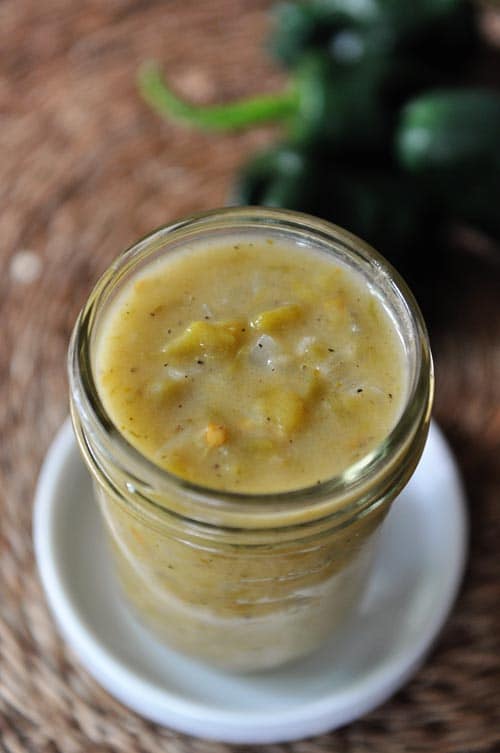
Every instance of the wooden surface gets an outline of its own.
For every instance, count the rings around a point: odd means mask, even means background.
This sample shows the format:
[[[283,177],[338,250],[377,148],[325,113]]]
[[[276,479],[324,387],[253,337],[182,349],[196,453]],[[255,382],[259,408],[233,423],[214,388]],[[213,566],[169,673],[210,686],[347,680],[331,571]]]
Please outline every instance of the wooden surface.
[[[231,175],[244,156],[270,137],[263,131],[228,137],[199,135],[162,123],[138,99],[133,79],[139,62],[152,56],[163,63],[180,89],[203,102],[279,86],[280,76],[261,52],[261,42],[268,24],[263,0],[164,1],[100,0],[4,0],[0,6],[0,207],[0,391],[0,751],[41,753],[191,751],[230,751],[229,746],[198,741],[146,722],[117,704],[93,682],[61,641],[48,614],[34,567],[31,533],[32,498],[38,469],[52,436],[67,413],[65,355],[70,329],[93,281],[117,253],[146,232],[181,215],[225,203]],[[394,699],[364,719],[330,735],[289,746],[272,746],[273,751],[414,753],[490,753],[500,750],[500,588],[496,563],[500,530],[500,274],[495,256],[472,243],[477,253],[457,254],[434,284],[437,306],[431,329],[437,369],[436,415],[453,446],[463,473],[470,501],[471,529],[470,559],[462,592],[450,619],[425,667]]]

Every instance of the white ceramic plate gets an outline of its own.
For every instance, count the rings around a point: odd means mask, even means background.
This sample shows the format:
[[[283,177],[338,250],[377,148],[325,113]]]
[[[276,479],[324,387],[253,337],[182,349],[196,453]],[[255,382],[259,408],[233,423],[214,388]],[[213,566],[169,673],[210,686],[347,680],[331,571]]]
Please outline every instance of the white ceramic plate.
[[[439,429],[433,424],[420,465],[407,488],[393,506],[382,531],[379,553],[366,596],[347,630],[309,658],[265,674],[237,676],[226,674],[189,660],[158,644],[133,618],[118,596],[101,526],[100,514],[93,499],[91,482],[77,450],[70,424],[66,421],[50,448],[39,478],[34,511],[34,536],[37,561],[47,599],[63,634],[87,670],[116,698],[147,718],[200,737],[235,743],[267,743],[288,741],[318,734],[350,722],[385,701],[416,671],[446,619],[456,595],[464,565],[467,532],[464,495],[453,457]]]

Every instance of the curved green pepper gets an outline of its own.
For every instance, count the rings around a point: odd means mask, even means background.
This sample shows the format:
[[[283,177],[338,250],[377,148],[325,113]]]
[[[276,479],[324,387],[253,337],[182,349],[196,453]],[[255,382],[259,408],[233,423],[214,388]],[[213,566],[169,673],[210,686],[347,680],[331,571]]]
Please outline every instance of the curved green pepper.
[[[438,90],[421,96],[408,103],[402,112],[396,136],[396,147],[399,160],[405,168],[415,173],[420,173],[464,166],[488,165],[491,160],[498,163],[500,152],[500,94],[482,89],[457,89],[453,90]]]
[[[377,142],[383,132],[385,113],[383,104],[379,99],[379,92],[388,72],[388,62],[383,60],[368,63],[353,70],[334,65],[326,53],[312,53],[301,58],[295,70],[293,80],[287,89],[274,95],[261,96],[220,105],[197,106],[180,99],[168,86],[155,65],[150,64],[141,70],[139,82],[142,95],[159,113],[206,130],[235,130],[266,121],[282,121],[287,128],[290,137],[295,143],[308,144],[315,142],[336,142],[339,148],[360,143],[362,148]]]
[[[436,91],[417,98],[404,107],[396,134],[396,146],[397,156],[402,166],[418,178],[421,190],[453,216],[477,225],[500,239],[500,215],[497,204],[500,193],[500,93],[481,89],[457,89]]]
[[[196,105],[188,102],[175,94],[164,79],[156,63],[149,61],[141,66],[138,78],[139,89],[146,102],[161,115],[209,131],[219,131],[235,130],[263,122],[286,119],[294,115],[297,110],[297,95],[292,86],[278,95],[263,95],[219,105]]]

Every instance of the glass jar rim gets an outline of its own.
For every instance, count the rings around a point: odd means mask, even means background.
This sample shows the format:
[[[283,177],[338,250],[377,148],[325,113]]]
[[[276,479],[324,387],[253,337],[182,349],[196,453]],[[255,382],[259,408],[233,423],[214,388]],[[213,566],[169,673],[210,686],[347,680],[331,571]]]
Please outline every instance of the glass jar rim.
[[[266,527],[284,524],[291,525],[332,515],[339,517],[356,515],[393,488],[402,488],[411,474],[421,453],[430,417],[433,393],[433,368],[425,323],[414,297],[404,280],[386,259],[368,244],[349,232],[331,223],[303,213],[260,207],[230,207],[203,212],[158,228],[120,254],[96,283],[76,323],[70,343],[68,362],[73,420],[82,450],[102,469],[102,459],[120,468],[127,489],[161,511],[167,508],[157,500],[165,498],[171,501],[178,493],[184,498],[180,509],[169,510],[197,521],[235,526]],[[271,493],[250,493],[220,490],[196,484],[160,467],[137,450],[121,433],[108,414],[101,400],[94,380],[91,355],[92,332],[98,312],[111,288],[141,258],[180,240],[197,237],[205,231],[250,230],[277,230],[306,234],[311,240],[332,246],[341,246],[345,252],[361,261],[377,275],[390,283],[391,289],[405,309],[412,326],[416,358],[414,371],[410,376],[407,395],[399,419],[383,441],[354,464],[326,480],[303,488]],[[91,448],[86,438],[90,431],[95,446]]]

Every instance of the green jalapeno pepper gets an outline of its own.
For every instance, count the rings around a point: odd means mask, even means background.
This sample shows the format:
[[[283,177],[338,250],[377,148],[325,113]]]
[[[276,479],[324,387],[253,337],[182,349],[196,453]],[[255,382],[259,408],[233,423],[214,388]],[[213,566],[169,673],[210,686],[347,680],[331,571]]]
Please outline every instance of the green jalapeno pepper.
[[[492,160],[498,164],[500,160],[500,94],[494,91],[471,89],[437,90],[420,96],[409,102],[402,111],[396,137],[397,153],[402,166],[414,173],[423,173],[436,170],[479,165],[483,168]]]
[[[286,127],[290,139],[295,143],[332,142],[345,146],[353,143],[366,145],[378,141],[383,131],[385,112],[379,93],[387,74],[387,63],[383,61],[367,62],[362,72],[336,67],[326,53],[312,53],[300,59],[291,83],[287,89],[274,95],[267,95],[219,105],[197,106],[180,99],[167,85],[156,66],[150,64],[142,69],[140,76],[140,88],[145,99],[159,112],[172,118],[203,129],[216,131],[235,130],[266,121],[282,121]]]
[[[418,180],[421,190],[452,216],[475,224],[496,237],[500,237],[500,219],[497,202],[500,191],[500,93],[483,89],[456,89],[434,91],[414,99],[403,109],[396,135],[396,152],[401,165]]]

